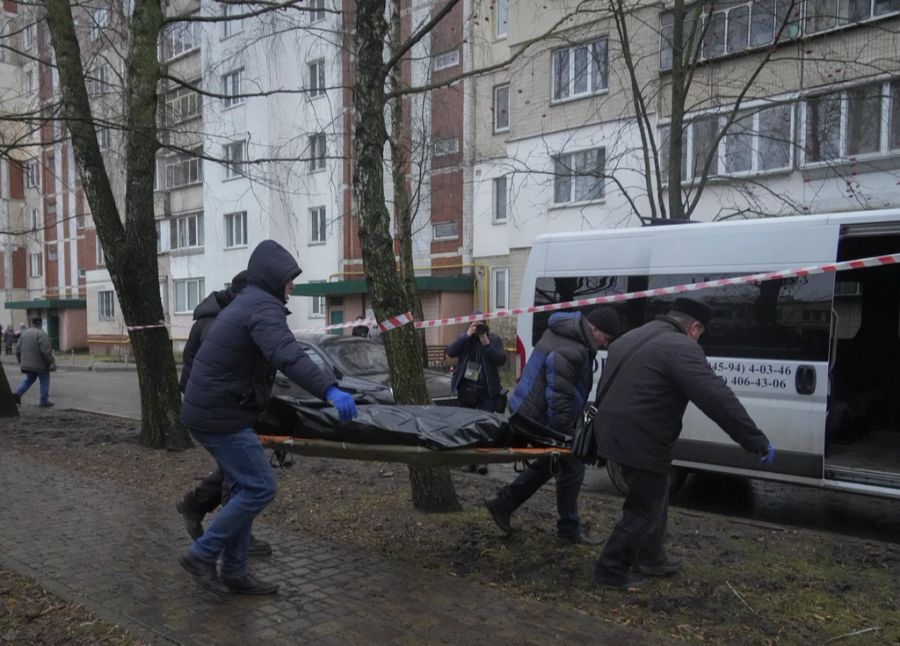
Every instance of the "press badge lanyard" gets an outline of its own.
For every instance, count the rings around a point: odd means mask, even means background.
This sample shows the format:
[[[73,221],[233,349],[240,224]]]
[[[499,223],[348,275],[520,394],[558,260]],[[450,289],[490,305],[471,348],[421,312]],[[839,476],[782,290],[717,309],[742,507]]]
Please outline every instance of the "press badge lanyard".
[[[482,351],[482,347],[476,347],[476,361],[474,362],[467,359],[466,362],[466,366],[463,375],[464,378],[477,384],[482,368],[481,357]]]

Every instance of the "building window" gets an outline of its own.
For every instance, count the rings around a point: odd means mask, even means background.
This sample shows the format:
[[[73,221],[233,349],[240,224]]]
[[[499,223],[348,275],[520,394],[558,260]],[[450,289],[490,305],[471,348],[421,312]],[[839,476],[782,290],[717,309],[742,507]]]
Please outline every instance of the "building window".
[[[311,0],[310,5],[310,23],[315,23],[324,20],[326,17],[325,4],[325,0]]]
[[[168,61],[192,51],[199,49],[202,36],[201,23],[193,22],[176,22],[168,25],[163,36],[162,54],[165,61]]]
[[[436,157],[457,153],[459,150],[459,141],[457,137],[446,137],[444,138],[435,138],[433,142],[433,156]]]
[[[312,296],[310,299],[310,307],[309,318],[325,318],[326,312],[326,296]],[[309,281],[312,283],[322,283],[326,281]]]
[[[90,79],[90,90],[93,95],[101,95],[107,93],[109,89],[108,76],[108,65],[100,63],[92,68]]]
[[[434,55],[433,60],[433,71],[439,71],[453,67],[459,64],[460,60],[460,56],[458,48],[452,50]]]
[[[205,291],[205,278],[192,278],[188,279],[174,280],[175,296],[175,313],[191,313],[198,306]]]
[[[173,249],[197,248],[202,247],[204,243],[203,228],[203,213],[201,212],[175,218],[175,236]]]
[[[224,19],[223,24],[223,40],[242,31],[243,25],[243,20],[234,16],[241,16],[242,6],[238,4],[224,4],[222,7],[222,15]]]
[[[791,105],[779,105],[752,112],[745,112],[734,121],[724,140],[724,173],[731,174],[760,172],[790,168],[792,161],[792,151],[791,134],[793,130],[792,118],[793,110]]]
[[[603,38],[558,50],[552,51],[552,95],[555,102],[588,96],[599,93],[607,89],[608,71],[607,40]]]
[[[31,211],[32,229],[33,232],[36,232],[42,229],[42,224],[40,216],[40,211],[34,207]]]
[[[203,181],[202,159],[197,156],[183,154],[179,154],[165,158],[166,188],[168,189],[200,183]],[[202,149],[198,152],[202,155]]]
[[[444,223],[437,223],[433,224],[433,240],[443,240],[458,239],[458,226],[457,222],[446,222]]]
[[[316,97],[325,95],[325,60],[321,59],[308,64],[308,93],[310,97]]]
[[[84,268],[79,268],[78,270],[78,274],[79,278],[86,278],[86,269]]]
[[[95,241],[96,246],[95,249],[96,252],[95,257],[97,267],[102,267],[106,265],[106,257],[99,238],[96,238]]]
[[[605,148],[596,148],[577,152],[561,154],[553,158],[554,162],[554,203],[558,204],[593,201],[603,199],[604,193]]]
[[[316,133],[308,137],[308,146],[310,158],[310,172],[314,172],[325,169],[326,165],[326,138],[324,133]]]
[[[246,158],[244,141],[236,141],[228,144],[223,147],[225,178],[228,179],[244,176],[243,168]]]
[[[98,126],[96,130],[98,141],[99,147],[103,150],[108,150],[111,146],[111,131],[109,127],[103,126]]]
[[[83,230],[85,227],[85,215],[81,214],[83,215],[76,215],[76,229],[79,230]]]
[[[40,175],[38,162],[36,159],[32,159],[25,162],[24,166],[26,186],[29,188],[38,188],[40,185]]]
[[[110,290],[105,290],[103,291],[98,291],[98,316],[99,320],[115,320],[115,300],[114,291]]]
[[[166,114],[166,124],[173,125],[200,116],[202,109],[202,95],[192,89],[185,87],[180,87],[171,90],[165,94]],[[199,85],[199,80],[193,84]]]
[[[501,132],[509,130],[509,84],[505,84],[494,87],[494,94],[493,107],[494,115],[494,132]]]
[[[327,231],[326,210],[324,206],[309,208],[310,222],[310,244],[321,244],[326,242]]]
[[[492,220],[496,223],[503,223],[507,221],[508,215],[508,199],[507,176],[503,176],[493,179],[492,183],[493,199],[493,215]]]
[[[23,92],[26,96],[26,98],[30,98],[30,96],[34,91],[34,75],[33,71],[29,70],[24,72],[23,77]]]
[[[91,19],[91,25],[89,37],[91,41],[95,41],[99,39],[103,32],[108,27],[109,21],[109,10],[105,8],[98,8],[93,11]]]
[[[508,0],[495,0],[495,17],[496,38],[501,39],[506,38],[508,33]]]
[[[43,254],[40,252],[30,254],[30,277],[41,277],[43,274]]]
[[[507,309],[509,306],[509,268],[492,268],[491,273],[491,277],[492,297],[491,301],[492,309]]]
[[[30,49],[34,46],[36,28],[35,24],[31,23],[26,26],[23,31],[23,46],[25,50]]]
[[[900,11],[900,5],[894,0],[841,0],[806,0],[806,14],[805,33],[810,34],[817,33],[882,16]]]
[[[233,213],[225,214],[226,242],[226,248],[245,247],[248,239],[247,232],[247,216],[246,212],[237,212]]]
[[[47,258],[48,262],[53,262],[58,260],[58,252],[56,247],[48,247]]]
[[[222,76],[223,89],[222,93],[224,96],[222,105],[226,108],[244,103],[242,95],[242,79],[243,69],[237,69]]]
[[[863,85],[832,93],[809,98],[804,102],[804,163],[828,162],[859,155],[885,155],[900,147],[900,79],[891,82]]]

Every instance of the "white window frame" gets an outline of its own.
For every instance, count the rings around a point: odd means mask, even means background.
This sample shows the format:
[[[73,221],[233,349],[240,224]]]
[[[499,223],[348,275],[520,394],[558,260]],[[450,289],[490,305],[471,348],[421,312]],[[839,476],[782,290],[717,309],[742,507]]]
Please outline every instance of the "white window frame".
[[[83,214],[75,215],[76,227],[77,230],[81,230],[85,229],[86,224],[85,219],[85,215]]]
[[[203,211],[178,216],[172,219],[175,227],[175,245],[172,250],[193,249],[199,249],[204,247],[204,230]]]
[[[509,309],[509,276],[510,272],[508,267],[495,267],[491,269],[491,302],[492,310],[505,309]]]
[[[34,45],[35,39],[36,27],[35,23],[31,23],[26,25],[23,31],[23,49],[30,50]]]
[[[457,66],[460,62],[460,57],[459,46],[457,48],[436,54],[433,57],[432,70],[436,72]]]
[[[171,189],[203,183],[203,161],[201,157],[192,155],[182,154],[176,154],[164,158],[165,182],[166,189]],[[175,178],[180,173],[181,178]],[[202,156],[202,148],[199,152]]]
[[[43,277],[43,253],[41,252],[30,253],[29,260],[30,258],[30,270],[29,275],[33,278]]]
[[[307,65],[308,83],[308,96],[312,99],[326,95],[326,81],[325,58],[310,61]]]
[[[494,87],[493,94],[493,133],[508,132],[510,128],[510,115],[509,111],[510,99],[510,83],[505,83]],[[505,89],[505,108],[501,103],[501,94]]]
[[[551,104],[556,104],[602,94],[608,91],[608,40],[604,37],[591,39],[577,44],[552,50],[550,62],[551,90]],[[585,85],[585,90],[576,90],[576,60],[581,50],[584,50],[586,68],[584,81]],[[563,93],[563,80],[557,72],[564,68],[566,72],[566,78],[564,83],[565,93]],[[595,48],[603,53],[602,61],[592,54]]]
[[[502,40],[508,37],[508,32],[509,0],[495,0],[494,7],[495,34],[496,40]]]
[[[27,96],[24,98],[31,98],[31,95],[35,92],[34,81],[34,74],[33,70],[27,70],[23,72],[22,78],[23,94]]]
[[[492,179],[491,187],[492,195],[492,223],[497,224],[502,224],[508,222],[509,212],[509,182],[507,174]]]
[[[105,253],[102,247],[99,237],[95,237],[95,259],[97,267],[106,267],[106,258]]]
[[[222,41],[243,31],[243,19],[234,19],[233,16],[242,14],[243,8],[241,5],[231,4],[223,4],[222,9],[223,24]]]
[[[311,296],[309,314],[309,318],[322,319],[326,318],[327,301],[326,296]],[[318,280],[316,281],[310,281],[310,283],[324,283],[324,280]]]
[[[187,87],[175,87],[165,94],[166,112],[166,124],[172,125],[184,122],[188,120],[200,117],[202,113],[202,95],[197,91]],[[192,85],[199,86],[200,82],[198,79]]]
[[[58,250],[56,245],[47,245],[47,261],[50,262],[58,261]]]
[[[310,14],[310,24],[312,24],[325,20],[327,16],[325,8],[325,0],[310,0],[309,10]]]
[[[91,24],[89,38],[92,41],[98,41],[103,31],[109,24],[109,9],[105,8],[96,8],[91,15]]]
[[[111,146],[111,129],[107,126],[98,126],[96,129],[98,144],[101,150],[108,150]]]
[[[37,232],[41,230],[43,222],[41,222],[40,211],[38,208],[31,208],[32,230],[33,232]]]
[[[309,245],[321,245],[327,243],[327,218],[325,206],[318,206],[309,208],[310,235],[309,240]]]
[[[454,240],[459,238],[459,223],[455,221],[443,222],[433,223],[433,241]],[[439,227],[445,227],[449,230],[452,227],[452,233],[446,232]]]
[[[559,206],[587,203],[595,203],[602,202],[605,198],[605,177],[593,177],[588,174],[582,174],[580,168],[576,168],[574,162],[589,153],[596,152],[602,159],[601,171],[605,176],[606,150],[603,146],[561,153],[553,156],[552,160],[554,164],[553,173],[554,177],[552,205]],[[600,185],[599,194],[592,197],[576,196],[576,184],[579,178],[585,178],[589,180],[596,180]],[[556,200],[561,189],[558,185],[563,177],[567,178],[568,184],[568,200]]]
[[[226,237],[225,249],[230,249],[247,247],[248,243],[247,216],[247,211],[242,211],[224,214]]]
[[[162,35],[161,58],[164,62],[168,62],[199,49],[202,35],[201,22],[176,22],[168,25]]]
[[[106,63],[100,62],[92,68],[90,82],[91,94],[97,96],[105,94],[109,91],[109,67]]]
[[[31,159],[26,161],[24,165],[25,171],[25,176],[26,188],[40,188],[40,166],[37,159]]]
[[[327,142],[325,132],[319,132],[308,136],[309,164],[310,173],[315,173],[326,169],[327,163]]]
[[[192,313],[204,297],[205,291],[205,279],[201,277],[199,278],[190,278],[173,280],[173,286],[175,294],[175,314],[185,314]]]
[[[223,164],[225,172],[225,180],[240,178],[245,176],[244,167],[247,160],[246,141],[242,140],[233,141],[223,146]]]
[[[243,104],[245,100],[242,95],[243,77],[244,68],[238,68],[222,75],[222,100],[223,108],[229,108]]]
[[[115,295],[113,290],[101,290],[97,292],[98,314],[98,320],[104,321],[115,320]]]
[[[433,140],[433,156],[437,157],[459,153],[459,138],[455,136],[450,137],[438,137]]]

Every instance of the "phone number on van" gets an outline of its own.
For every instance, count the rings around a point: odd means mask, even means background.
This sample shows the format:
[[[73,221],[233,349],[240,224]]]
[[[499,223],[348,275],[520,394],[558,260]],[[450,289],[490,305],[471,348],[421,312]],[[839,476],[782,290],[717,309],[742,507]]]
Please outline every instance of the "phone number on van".
[[[789,386],[786,378],[791,376],[793,371],[790,366],[761,363],[746,363],[726,361],[709,361],[711,367],[728,385],[742,387],[753,387],[764,389],[784,390]]]

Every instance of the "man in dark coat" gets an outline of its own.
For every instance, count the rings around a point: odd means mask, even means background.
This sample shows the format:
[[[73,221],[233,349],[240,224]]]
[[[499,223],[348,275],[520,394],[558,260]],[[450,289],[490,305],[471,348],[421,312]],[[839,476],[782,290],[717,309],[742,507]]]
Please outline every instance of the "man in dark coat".
[[[688,401],[692,402],[747,451],[761,456],[769,464],[774,458],[774,450],[763,432],[759,430],[735,395],[711,368],[698,341],[708,325],[712,315],[711,309],[700,300],[677,298],[668,313],[622,336],[611,348],[599,387],[618,369],[598,408],[594,424],[599,455],[620,465],[630,488],[624,502],[622,517],[613,530],[595,566],[594,583],[604,587],[626,589],[647,583],[647,576],[666,576],[680,571],[681,561],[666,554],[663,544],[667,526],[668,479],[673,447],[681,431],[683,417]]]
[[[40,407],[50,407],[54,405],[49,399],[50,372],[56,370],[55,359],[50,338],[42,329],[42,320],[39,316],[32,319],[32,327],[22,331],[19,336],[15,352],[20,366],[21,372],[25,374],[25,378],[14,395],[17,404],[21,404],[21,398],[37,379],[39,381]]]
[[[247,283],[247,271],[243,270],[234,276],[230,284],[226,289],[212,292],[196,307],[193,314],[194,322],[182,353],[183,361],[179,390],[183,393],[188,383],[194,358],[209,326],[218,314],[243,290]],[[217,467],[193,489],[187,492],[176,504],[176,509],[182,517],[186,530],[192,539],[198,539],[203,533],[202,521],[205,515],[215,510],[230,494],[221,469]],[[252,535],[248,551],[249,555],[269,555],[272,551],[270,544]]]
[[[502,389],[498,368],[506,364],[507,358],[502,341],[499,336],[490,332],[488,326],[482,321],[475,321],[451,343],[446,347],[445,354],[451,358],[458,358],[458,363],[451,380],[451,392],[457,395],[460,406],[492,412],[505,412],[498,409],[498,399]]]
[[[511,413],[519,414],[561,433],[571,435],[578,417],[584,409],[593,381],[594,361],[598,347],[604,349],[619,332],[619,321],[615,311],[607,307],[600,307],[583,316],[581,312],[555,313],[549,318],[549,327],[534,348],[509,404]],[[577,501],[585,471],[584,463],[572,457],[560,457],[556,482],[558,514],[557,532],[559,539],[567,543],[595,545],[599,542],[584,531],[577,511]],[[501,489],[495,497],[483,502],[498,526],[509,535],[512,531],[511,514],[553,476],[553,462],[548,456],[532,461],[515,480]]]
[[[183,399],[181,420],[190,431],[193,438],[212,454],[231,486],[232,495],[203,533],[178,560],[202,587],[214,593],[271,594],[277,592],[277,585],[259,579],[247,571],[247,558],[253,520],[276,495],[277,485],[271,466],[253,426],[268,401],[276,369],[310,393],[333,404],[343,420],[357,416],[352,397],[337,388],[335,384],[306,354],[288,327],[286,303],[301,270],[289,252],[271,239],[260,243],[252,253],[248,265],[248,285],[211,323],[195,357]],[[221,556],[221,579],[215,565]]]

